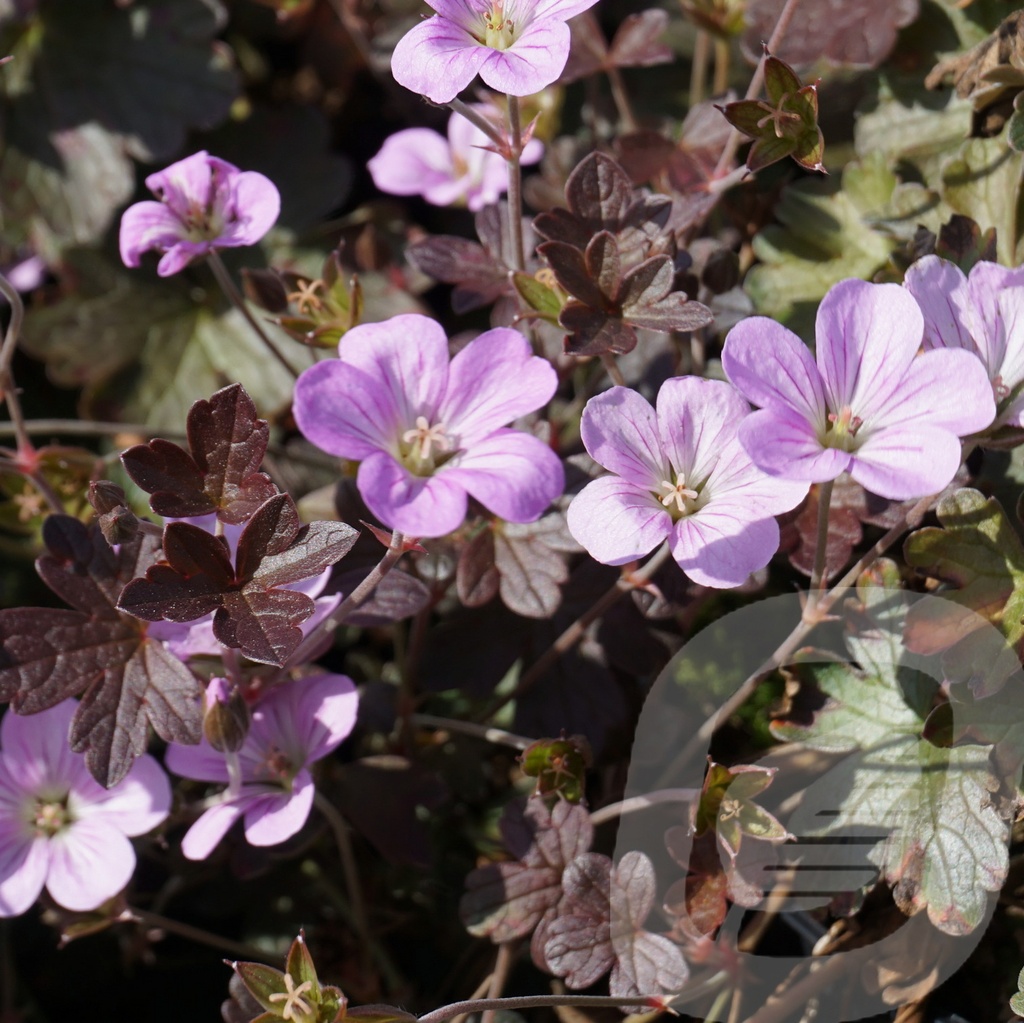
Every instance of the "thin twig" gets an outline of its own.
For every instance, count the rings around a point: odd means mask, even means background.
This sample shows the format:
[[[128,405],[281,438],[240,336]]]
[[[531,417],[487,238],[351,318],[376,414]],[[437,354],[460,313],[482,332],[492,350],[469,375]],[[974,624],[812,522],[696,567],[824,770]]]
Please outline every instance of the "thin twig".
[[[606,352],[601,354],[601,360],[610,378],[615,385],[620,386],[627,386],[626,381],[616,360],[613,354]]]
[[[487,1000],[494,1002],[500,997],[508,978],[514,958],[516,943],[507,941],[499,944],[494,970],[491,975],[487,996]],[[489,1008],[482,1013],[481,1023],[495,1023],[496,1008]]]
[[[611,65],[606,70],[614,102],[625,132],[632,132],[637,130],[637,121],[619,68]]]
[[[442,1023],[460,1015],[493,1010],[515,1010],[561,1006],[570,1006],[582,1008],[613,1008],[619,1005],[626,1005],[652,1008],[662,1004],[662,996],[613,997],[608,996],[560,995],[535,995],[487,999],[478,999],[455,1002],[418,1017],[418,1023]]]
[[[481,720],[489,720],[508,703],[519,698],[532,688],[557,661],[565,653],[574,647],[582,638],[589,625],[606,612],[623,596],[645,584],[669,557],[670,549],[665,543],[642,568],[624,575],[581,616],[567,628],[524,674],[515,687],[508,693],[495,699],[485,710],[481,716]]]
[[[218,252],[214,248],[208,255],[208,262],[219,285],[231,303],[238,309],[272,355],[294,378],[298,377],[300,371],[295,368],[281,351],[252,314],[242,295],[234,283]]]
[[[329,825],[334,836],[340,859],[348,898],[352,911],[353,918],[362,953],[368,955],[373,942],[369,924],[367,909],[362,886],[352,844],[349,826],[337,809],[319,790],[315,790],[314,803]]]
[[[496,744],[520,750],[524,750],[533,744],[534,740],[497,728],[482,725],[472,722],[446,718],[428,714],[416,713],[410,716],[410,723],[415,726],[431,728],[464,734]]]
[[[655,805],[678,802],[690,802],[699,797],[701,790],[693,788],[668,788],[636,796],[599,808],[590,815],[590,821],[595,826],[617,818],[626,814],[647,809]]]
[[[216,949],[237,958],[273,963],[279,961],[280,955],[275,952],[269,952],[259,947],[233,941],[189,924],[166,917],[160,914],[130,906],[120,918],[124,922],[133,922],[149,928],[155,928]]]

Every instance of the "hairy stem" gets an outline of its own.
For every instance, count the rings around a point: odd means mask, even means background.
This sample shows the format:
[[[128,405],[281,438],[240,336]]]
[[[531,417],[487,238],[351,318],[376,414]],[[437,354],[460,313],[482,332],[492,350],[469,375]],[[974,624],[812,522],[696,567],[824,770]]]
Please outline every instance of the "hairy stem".
[[[711,47],[711,41],[709,33],[703,29],[698,29],[696,35],[693,58],[691,68],[689,98],[689,106],[692,108],[703,101],[708,64]]]
[[[288,360],[252,314],[230,275],[217,250],[211,250],[207,260],[221,289],[229,300],[242,314],[250,326],[260,338],[262,342],[275,359],[296,379],[300,373]]]
[[[500,131],[496,125],[471,105],[457,98],[450,101],[448,105],[451,110],[469,121],[481,131],[498,147],[503,147],[505,141]]]
[[[700,797],[700,790],[693,788],[668,788],[636,796],[600,808],[589,815],[591,822],[596,826],[626,814],[643,810],[656,805],[674,802],[690,802]]]
[[[818,513],[816,535],[816,545],[806,609],[807,616],[812,616],[816,604],[822,593],[826,580],[828,539],[830,511],[834,480],[830,480],[820,484],[818,499]]]
[[[499,999],[507,981],[514,960],[515,942],[504,942],[499,945],[494,969],[491,975],[487,993],[487,1000],[493,1002]],[[485,1010],[481,1017],[481,1023],[495,1023],[496,1009],[492,1007]]]
[[[481,716],[481,720],[488,720],[508,703],[520,697],[532,688],[557,661],[565,653],[573,648],[582,638],[589,625],[606,612],[624,595],[645,584],[669,557],[669,547],[665,543],[641,569],[624,575],[581,616],[567,628],[524,674],[512,691],[492,701]]]
[[[428,714],[416,713],[410,716],[410,722],[413,726],[430,728],[464,734],[496,744],[523,751],[535,741],[498,728],[481,725],[476,723],[446,718]]]
[[[700,727],[661,775],[659,785],[676,776],[677,772],[706,749],[715,731],[731,717],[748,699],[764,676],[786,662],[809,634],[856,582],[860,575],[895,543],[908,527],[918,523],[938,495],[929,495],[916,503],[831,589],[824,593],[816,604],[813,618],[806,615],[766,662],[747,678],[741,686]]]
[[[728,80],[730,61],[729,43],[726,39],[720,38],[715,40],[714,53],[714,65],[713,94],[717,96],[725,93],[728,87]]]
[[[521,157],[523,146],[521,129],[519,100],[517,96],[507,95],[507,101],[509,154],[507,159],[508,181],[508,212],[514,269],[524,271],[526,261],[522,222],[522,186]]]
[[[601,353],[601,360],[607,372],[609,377],[616,386],[626,386],[626,381],[616,360],[614,355],[608,352]]]

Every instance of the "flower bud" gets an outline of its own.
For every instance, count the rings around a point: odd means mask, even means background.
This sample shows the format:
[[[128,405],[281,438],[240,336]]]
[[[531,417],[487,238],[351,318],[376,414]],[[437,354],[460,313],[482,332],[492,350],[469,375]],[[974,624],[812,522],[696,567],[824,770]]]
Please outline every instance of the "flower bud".
[[[213,677],[206,690],[206,706],[203,723],[204,736],[213,748],[221,752],[236,752],[242,747],[249,729],[251,715],[244,698],[237,687],[232,687],[225,678]]]
[[[89,502],[98,514],[98,523],[105,540],[112,546],[130,541],[138,530],[138,519],[127,505],[125,493],[121,487],[109,480],[99,480],[89,484],[88,498]]]

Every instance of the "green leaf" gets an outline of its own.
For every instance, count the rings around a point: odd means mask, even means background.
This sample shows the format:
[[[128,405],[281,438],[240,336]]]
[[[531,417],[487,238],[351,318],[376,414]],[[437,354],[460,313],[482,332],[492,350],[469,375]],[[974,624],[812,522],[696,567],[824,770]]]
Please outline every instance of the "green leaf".
[[[955,212],[973,218],[983,230],[993,227],[997,229],[997,251],[999,262],[1013,267],[1021,261],[1024,223],[1019,185],[1021,173],[1021,154],[1010,149],[1000,137],[989,139],[969,139],[962,144],[958,153],[945,163],[942,170],[942,197]]]
[[[1024,649],[1024,546],[998,501],[966,487],[943,499],[936,510],[941,526],[917,530],[905,541],[906,564],[957,588],[942,593],[943,599],[920,604],[908,620],[907,642],[913,649],[930,651],[952,648],[945,665],[958,677],[969,680],[976,694],[995,692],[1008,675],[1020,668],[1016,658],[995,647],[999,634],[979,627],[984,620],[992,623],[1018,657]]]
[[[1008,867],[1008,826],[991,803],[994,781],[989,763],[990,746],[973,745],[941,750],[920,736],[938,683],[907,668],[902,640],[904,605],[900,595],[884,589],[860,590],[866,623],[850,643],[849,653],[858,663],[810,663],[810,654],[803,655],[800,677],[814,682],[827,699],[808,724],[791,722],[774,727],[778,735],[824,751],[853,751],[806,791],[801,808],[788,823],[803,836],[877,835],[886,832],[867,855],[894,890],[895,901],[908,916],[923,910],[936,928],[951,935],[969,934],[985,917],[989,893],[1002,886]]]
[[[537,740],[524,750],[519,760],[524,774],[537,779],[534,795],[547,796],[549,808],[553,804],[550,799],[563,798],[571,803],[579,803],[584,794],[584,779],[586,770],[592,763],[591,750],[585,736],[573,736],[566,738]]]
[[[1024,1016],[1024,968],[1019,973],[1017,981],[1018,987],[1018,992],[1011,997],[1009,1005],[1012,1011],[1019,1016]]]
[[[787,322],[797,331],[813,334],[813,314],[820,300],[832,285],[847,277],[869,278],[884,265],[896,245],[895,240],[873,226],[873,220],[884,216],[898,183],[880,154],[846,165],[840,187],[831,179],[805,179],[785,189],[775,212],[780,224],[767,227],[754,238],[753,248],[761,263],[749,272],[744,286],[759,312]]]

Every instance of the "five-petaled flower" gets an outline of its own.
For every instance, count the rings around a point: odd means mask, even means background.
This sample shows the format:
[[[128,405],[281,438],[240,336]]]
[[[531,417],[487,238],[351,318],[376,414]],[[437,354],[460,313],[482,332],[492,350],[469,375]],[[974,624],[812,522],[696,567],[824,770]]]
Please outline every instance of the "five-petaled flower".
[[[773,478],[756,469],[735,436],[750,408],[734,388],[725,382],[688,377],[666,380],[658,393],[656,411],[638,392],[616,386],[588,401],[581,420],[581,436],[591,457],[614,474],[590,482],[572,502],[567,513],[570,532],[598,561],[616,566],[638,559],[668,538],[674,559],[696,584],[722,588],[736,586],[768,562],[779,546],[779,529],[774,516],[795,507],[804,496],[807,486]]]
[[[159,276],[174,275],[194,260],[220,248],[244,246],[257,243],[276,222],[280,209],[280,196],[274,184],[262,174],[252,171],[241,171],[230,163],[200,151],[146,178],[146,185],[160,200],[135,203],[124,212],[120,230],[120,250],[123,261],[129,267],[139,266],[141,253],[152,249],[163,253],[158,266]]]
[[[974,353],[982,362],[989,377],[998,411],[993,429],[1001,426],[1024,427],[1024,268],[1009,269],[987,261],[977,262],[967,277],[955,264],[930,254],[915,263],[907,270],[904,284],[919,303],[925,319],[924,345],[926,349],[962,349]]]
[[[167,777],[152,756],[137,757],[125,779],[109,790],[99,785],[89,773],[83,756],[68,750],[68,730],[78,702],[70,700],[28,717],[7,712],[0,723],[0,917],[22,914],[34,903],[44,886],[55,901],[71,911],[88,911],[96,908],[122,890],[133,875],[136,859],[129,837],[145,834],[166,819],[172,801]]]
[[[249,732],[237,755],[242,779],[236,791],[226,790],[224,798],[203,813],[186,834],[181,845],[185,856],[196,861],[207,857],[237,819],[244,817],[246,839],[254,846],[278,845],[299,831],[308,817],[316,790],[308,766],[332,752],[350,733],[355,723],[358,699],[354,684],[346,675],[320,674],[285,683],[269,693],[254,707]],[[230,779],[227,757],[204,740],[197,746],[169,745],[166,758],[167,767],[177,775],[202,781],[228,783]]]
[[[461,115],[453,113],[448,122],[447,140],[435,131],[425,128],[410,128],[398,132],[388,138],[381,149],[367,164],[377,189],[395,195],[420,195],[429,203],[442,206],[463,202],[473,212],[496,201],[507,189],[507,172],[505,160],[497,153],[487,147],[493,144],[485,133]],[[544,145],[537,140],[531,140],[525,147],[520,159],[521,164],[536,163],[541,157]],[[490,108],[481,103],[474,107],[485,117]]]
[[[596,0],[427,0],[437,13],[409,31],[399,42],[392,57],[392,72],[397,82],[439,104],[449,103],[479,74],[485,83],[498,92],[519,96],[532,95],[556,81],[565,67],[570,47],[570,33],[566,20],[592,7]]]
[[[356,483],[367,506],[386,525],[416,537],[439,537],[459,528],[467,513],[467,494],[508,522],[534,522],[564,488],[562,464],[548,446],[530,434],[504,427],[511,421],[543,406],[554,394],[558,378],[548,361],[532,355],[528,342],[513,329],[496,328],[479,335],[449,361],[448,342],[442,327],[427,317],[408,313],[381,323],[361,324],[348,332],[339,347],[339,359],[322,361],[304,372],[296,382],[294,412],[298,426],[307,439],[328,453],[360,462]]]
[[[729,332],[721,359],[727,376],[752,404],[762,407],[742,422],[738,437],[756,464],[768,474],[811,483],[830,481],[846,471],[870,492],[899,501],[939,492],[951,481],[961,462],[960,438],[987,428],[996,413],[991,384],[980,361],[968,351],[947,349],[919,353],[925,325],[918,303],[902,286],[846,279],[834,286],[820,303],[816,324],[816,360],[798,336],[770,319],[755,316],[742,321]]]

